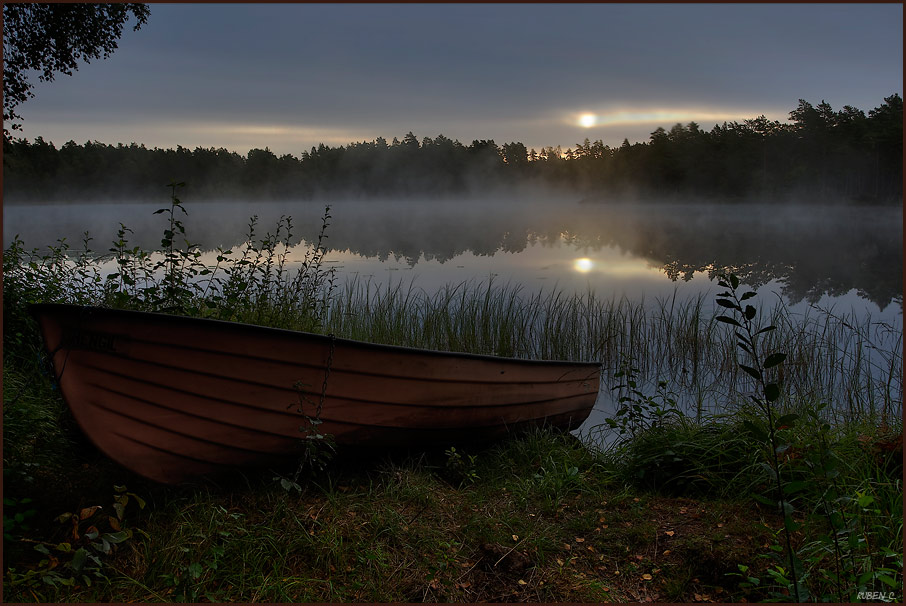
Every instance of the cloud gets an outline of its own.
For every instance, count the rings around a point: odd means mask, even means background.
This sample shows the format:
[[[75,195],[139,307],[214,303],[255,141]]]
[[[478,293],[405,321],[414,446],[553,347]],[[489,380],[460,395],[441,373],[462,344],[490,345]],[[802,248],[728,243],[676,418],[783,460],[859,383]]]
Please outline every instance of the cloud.
[[[591,129],[596,127],[605,128],[640,125],[657,125],[668,127],[678,123],[686,124],[694,122],[707,129],[713,124],[751,119],[763,114],[769,119],[784,120],[788,117],[788,111],[763,112],[754,109],[734,108],[712,109],[656,108],[635,107],[637,108],[607,109],[596,112],[583,111],[572,114],[565,122]]]
[[[321,142],[332,145],[403,135],[411,129],[418,137],[442,134],[467,144],[476,138],[524,142],[528,147],[569,146],[587,136],[616,146],[625,138],[644,141],[655,127],[695,121],[707,129],[717,123],[765,115],[784,122],[800,98],[869,110],[894,91],[902,94],[902,6],[892,5],[722,5],[422,5],[251,5],[156,4],[147,25],[138,32],[125,32],[114,55],[36,88],[37,97],[22,106],[26,137],[42,136],[56,143],[94,139],[112,143],[136,141],[163,147],[223,146],[243,153],[255,146],[293,155]],[[577,123],[581,113],[597,116],[584,128]]]

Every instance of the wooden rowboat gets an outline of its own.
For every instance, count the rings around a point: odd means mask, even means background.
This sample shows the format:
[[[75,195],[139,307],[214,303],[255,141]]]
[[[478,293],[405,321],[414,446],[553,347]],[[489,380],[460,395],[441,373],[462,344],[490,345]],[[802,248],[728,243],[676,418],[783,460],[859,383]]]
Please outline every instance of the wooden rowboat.
[[[33,305],[63,396],[82,430],[106,455],[138,474],[163,483],[174,483],[232,468],[272,464],[300,452],[312,418],[319,419],[318,432],[331,435],[337,445],[373,448],[491,442],[512,432],[543,424],[566,430],[577,428],[588,416],[599,391],[600,364],[522,360],[371,344],[320,335],[205,319],[140,312],[55,304]]]

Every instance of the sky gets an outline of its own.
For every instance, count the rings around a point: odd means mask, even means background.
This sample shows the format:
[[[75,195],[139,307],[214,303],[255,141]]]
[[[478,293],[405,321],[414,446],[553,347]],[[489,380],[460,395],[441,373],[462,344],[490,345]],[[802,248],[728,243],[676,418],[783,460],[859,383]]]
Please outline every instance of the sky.
[[[402,139],[411,130],[419,139],[444,135],[468,145],[475,139],[493,139],[499,144],[518,141],[535,150],[550,146],[573,147],[587,138],[610,145],[647,140],[654,129],[694,121],[707,131],[716,124],[763,116],[785,122],[801,98],[815,105],[825,99],[835,110],[850,105],[868,112],[893,93],[903,95],[903,4],[778,4],[152,4],[149,22],[136,33],[127,24],[115,54],[35,87],[35,97],[19,107],[26,139],[41,136],[59,146],[67,142],[140,143],[152,147],[224,147],[244,155],[253,147],[296,156],[320,143],[335,146],[385,137]]]

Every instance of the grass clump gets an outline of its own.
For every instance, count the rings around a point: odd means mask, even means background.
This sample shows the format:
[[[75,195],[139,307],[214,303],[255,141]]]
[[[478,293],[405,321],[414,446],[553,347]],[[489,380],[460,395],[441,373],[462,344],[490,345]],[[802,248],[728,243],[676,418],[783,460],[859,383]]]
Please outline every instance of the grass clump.
[[[596,360],[603,364],[606,382],[617,384],[623,363],[631,360],[639,389],[656,390],[657,378],[669,377],[670,388],[678,392],[682,411],[699,419],[719,413],[734,413],[739,405],[739,392],[750,388],[751,377],[739,367],[740,351],[702,295],[681,302],[673,298],[634,302],[624,298],[604,299],[592,292],[567,295],[560,291],[527,293],[518,285],[473,280],[449,285],[431,294],[401,282],[379,286],[367,281],[351,280],[331,299],[323,330],[343,337],[380,343],[532,359]],[[828,412],[841,422],[851,419],[899,419],[902,405],[902,330],[860,318],[817,309],[795,315],[780,303],[757,312],[757,322],[777,327],[761,339],[759,352],[786,351],[781,385],[791,400],[834,402]]]
[[[608,424],[623,436],[606,455],[619,472],[617,477],[633,486],[665,494],[706,495],[718,488],[720,494],[745,494],[770,510],[782,521],[760,559],[769,562],[757,572],[751,563],[738,563],[738,570],[726,574],[741,578],[740,587],[757,599],[853,601],[881,584],[895,588],[902,578],[902,556],[898,548],[902,541],[902,466],[889,463],[902,455],[902,425],[891,430],[883,424],[878,432],[877,417],[836,424],[827,404],[788,396],[783,389],[783,368],[787,354],[758,348],[759,337],[777,330],[776,325],[759,326],[753,303],[754,291],[738,294],[739,281],[732,275],[719,282],[727,290],[718,296],[718,302],[732,314],[717,317],[720,322],[730,325],[743,356],[740,367],[754,382],[756,390],[748,394],[749,405],[740,407],[734,415],[699,419],[667,414],[675,411],[675,401],[662,392],[656,397],[646,396],[637,387],[631,367],[625,385],[616,386],[629,392],[618,399],[622,406]],[[869,438],[876,431],[882,438]]]

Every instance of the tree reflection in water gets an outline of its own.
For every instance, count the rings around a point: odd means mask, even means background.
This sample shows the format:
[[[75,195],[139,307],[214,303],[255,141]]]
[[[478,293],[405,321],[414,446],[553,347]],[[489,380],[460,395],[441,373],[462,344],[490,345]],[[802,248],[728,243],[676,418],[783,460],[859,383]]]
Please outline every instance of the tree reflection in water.
[[[667,280],[687,282],[698,276],[734,271],[744,283],[756,288],[769,283],[778,284],[788,303],[815,302],[826,296],[840,297],[855,290],[859,297],[883,309],[902,300],[902,208],[884,207],[763,204],[595,203],[585,205],[553,196],[529,200],[523,198],[392,202],[369,201],[331,202],[333,218],[327,246],[334,255],[341,252],[372,260],[401,262],[419,272],[419,263],[443,263],[468,254],[491,261],[476,264],[474,277],[486,277],[488,270],[505,275],[509,268],[524,264],[531,249],[559,250],[573,262],[578,258],[595,259],[613,249],[659,270]],[[19,233],[28,246],[45,246],[64,236],[72,243],[80,241],[83,231],[90,230],[96,250],[106,250],[120,221],[135,231],[132,243],[149,249],[157,245],[161,228],[152,203],[134,204],[11,205],[5,207],[4,241]],[[190,240],[206,250],[241,245],[248,217],[256,213],[263,233],[282,215],[293,215],[297,243],[316,239],[322,205],[314,202],[189,202],[186,222]],[[573,272],[574,266],[559,265],[551,270]]]

